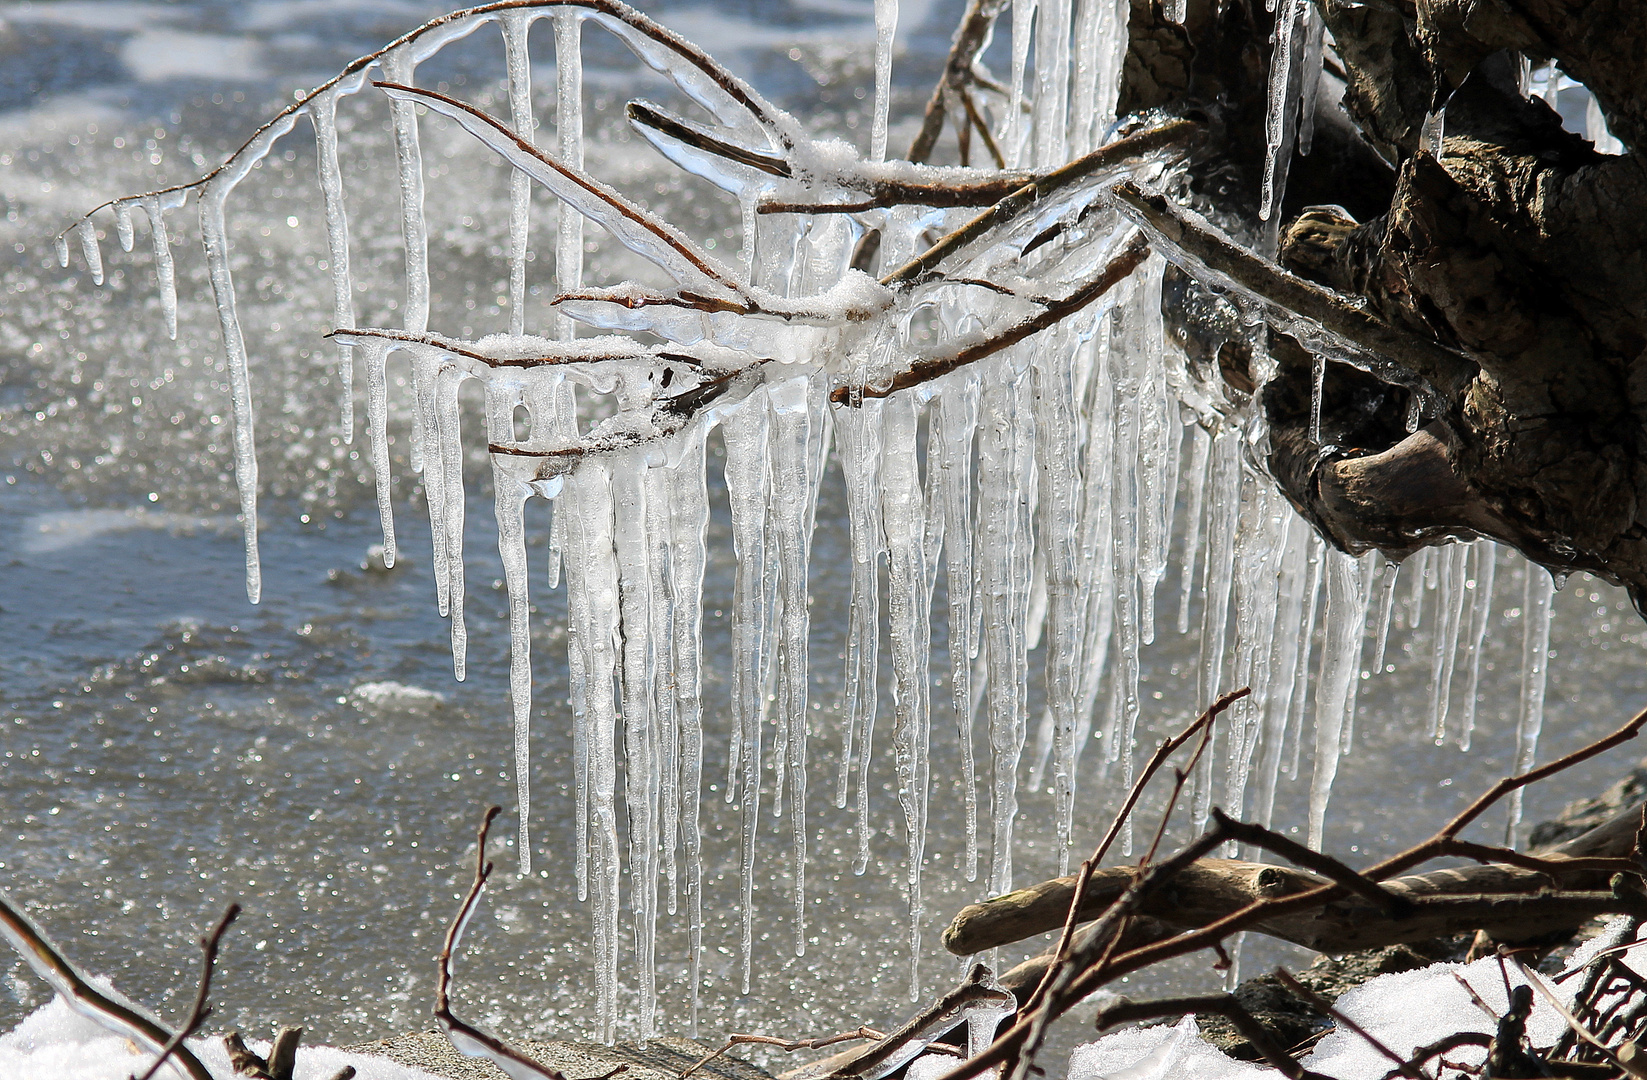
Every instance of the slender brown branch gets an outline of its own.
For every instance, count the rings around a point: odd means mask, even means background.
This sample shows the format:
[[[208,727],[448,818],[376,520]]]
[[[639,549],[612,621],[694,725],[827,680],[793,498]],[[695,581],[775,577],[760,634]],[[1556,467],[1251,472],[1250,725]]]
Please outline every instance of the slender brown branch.
[[[200,941],[202,949],[202,969],[197,991],[189,1016],[184,1024],[162,1049],[156,1059],[142,1075],[141,1080],[151,1080],[166,1061],[200,1026],[211,1012],[208,1002],[210,988],[220,943],[229,926],[242,911],[238,903],[230,903],[215,925]]]
[[[970,0],[955,32],[943,72],[926,105],[921,126],[906,155],[909,161],[918,163],[929,161],[945,122],[947,97],[953,93],[965,93],[974,76],[978,56],[988,42],[994,22],[1005,0]]]
[[[1051,303],[1045,310],[1012,326],[986,341],[965,348],[949,356],[922,360],[899,372],[884,386],[839,386],[831,394],[831,401],[837,404],[856,405],[866,398],[880,398],[940,377],[999,352],[1070,317],[1099,299],[1133,272],[1148,256],[1149,250],[1141,234],[1136,236],[1104,269],[1065,298]]]
[[[670,138],[701,150],[774,176],[789,177],[793,174],[788,161],[724,141],[659,111],[640,101],[630,101],[626,107],[626,116],[632,123],[652,129]]]
[[[33,922],[0,890],[0,933],[40,977],[79,1011],[118,1034],[158,1053],[173,1042],[174,1034],[146,1014],[108,996],[91,983],[84,975]],[[210,1072],[184,1043],[179,1042],[171,1051],[171,1059],[193,1080],[213,1080]]]
[[[997,168],[1005,168],[1005,158],[988,124],[980,113],[969,89],[962,89],[961,94],[962,103],[969,121],[980,136]]]
[[[568,1080],[562,1073],[519,1052],[491,1033],[464,1022],[453,1014],[450,1007],[451,963],[462,934],[477,905],[494,865],[486,859],[486,844],[491,824],[501,812],[501,807],[491,806],[485,813],[477,834],[476,861],[470,887],[448,929],[438,961],[434,1014],[455,1049],[463,1055],[491,1061],[517,1080]]]
[[[1221,809],[1214,807],[1210,813],[1230,834],[1235,840],[1265,849],[1297,865],[1313,871],[1337,883],[1350,893],[1363,897],[1392,918],[1402,918],[1411,912],[1411,901],[1370,880],[1338,860],[1309,848],[1283,835],[1256,824],[1238,822],[1228,818]]]
[[[885,1038],[885,1034],[863,1026],[854,1030],[825,1037],[791,1040],[755,1034],[730,1034],[725,1045],[702,1058],[679,1074],[679,1080],[685,1080],[710,1062],[725,1055],[736,1046],[753,1044],[774,1046],[785,1052],[793,1052],[805,1049],[818,1049],[843,1042],[863,1039],[880,1040]]]

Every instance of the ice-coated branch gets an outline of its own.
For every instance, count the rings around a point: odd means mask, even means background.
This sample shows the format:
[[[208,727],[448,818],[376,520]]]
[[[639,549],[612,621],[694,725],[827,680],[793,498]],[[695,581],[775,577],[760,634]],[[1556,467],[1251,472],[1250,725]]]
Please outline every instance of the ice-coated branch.
[[[955,32],[943,72],[925,107],[921,126],[906,155],[911,162],[929,161],[943,128],[952,96],[958,95],[967,101],[968,118],[990,140],[989,145],[994,148],[986,126],[977,116],[969,95],[970,88],[978,82],[977,68],[980,54],[988,45],[996,19],[1004,5],[1004,0],[970,0]],[[999,165],[1002,156],[994,149],[994,155]]]
[[[1031,205],[1088,176],[1169,149],[1185,150],[1205,134],[1204,125],[1180,117],[1124,136],[1061,167],[1041,173],[1016,170],[994,173],[983,170],[968,170],[978,176],[934,178],[870,177],[862,183],[869,188],[865,198],[851,202],[803,202],[764,200],[756,206],[758,214],[801,213],[809,214],[856,213],[873,209],[907,205],[947,208],[955,207],[999,206],[990,214],[969,222],[938,258]],[[842,186],[858,186],[849,179]]]
[[[528,1057],[509,1046],[493,1034],[462,1021],[450,1009],[450,995],[452,962],[461,942],[462,935],[477,907],[481,894],[494,866],[486,857],[486,844],[491,824],[501,812],[501,807],[491,806],[485,813],[477,832],[475,865],[469,889],[449,927],[438,960],[434,1015],[454,1048],[462,1055],[493,1062],[512,1080],[568,1080],[563,1074]]]
[[[864,386],[842,385],[831,392],[831,402],[854,405],[867,398],[879,398],[932,380],[993,355],[1033,335],[1056,325],[1094,303],[1131,274],[1149,255],[1149,247],[1140,233],[1097,274],[1060,299],[1046,302],[1043,310],[982,341],[945,356],[921,360],[898,372],[883,384]]]
[[[156,1054],[168,1054],[172,1064],[191,1080],[214,1080],[205,1066],[182,1042],[180,1036],[146,1013],[99,990],[4,893],[0,890],[0,933],[37,974],[51,986],[76,1013]]]
[[[1309,321],[1356,347],[1404,368],[1447,396],[1457,392],[1475,377],[1476,365],[1470,359],[1435,342],[1386,323],[1347,298],[1297,276],[1233,242],[1192,211],[1174,204],[1163,195],[1146,192],[1131,180],[1113,188],[1118,208],[1149,230],[1158,242],[1217,284],[1244,291],[1284,312]]]

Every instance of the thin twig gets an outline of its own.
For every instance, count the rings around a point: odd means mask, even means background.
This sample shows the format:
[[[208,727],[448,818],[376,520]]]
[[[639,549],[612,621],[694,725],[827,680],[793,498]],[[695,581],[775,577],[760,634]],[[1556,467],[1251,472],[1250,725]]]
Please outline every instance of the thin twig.
[[[1059,190],[1102,170],[1115,167],[1138,156],[1174,146],[1185,146],[1204,132],[1203,126],[1189,120],[1175,119],[1115,141],[1031,181],[994,203],[990,208],[942,238],[920,255],[882,278],[882,283],[891,286],[916,284],[927,276],[946,258],[980,236],[1017,216]]]
[[[230,925],[242,911],[238,903],[230,903],[218,921],[208,933],[200,939],[202,950],[202,969],[196,996],[187,1021],[168,1042],[147,1071],[143,1073],[141,1080],[151,1080],[169,1057],[199,1028],[211,1011],[208,1002],[210,986],[221,940]]]
[[[970,0],[954,34],[943,72],[926,105],[921,126],[906,155],[912,163],[929,161],[945,122],[947,96],[952,93],[965,94],[969,83],[976,81],[975,70],[978,56],[988,42],[996,18],[1004,4],[1004,0]]]
[[[787,1040],[776,1037],[752,1034],[730,1034],[725,1045],[702,1058],[679,1074],[679,1080],[685,1080],[708,1063],[726,1054],[736,1046],[752,1044],[773,1046],[785,1052],[793,1052],[805,1049],[818,1049],[843,1042],[863,1039],[868,1040],[881,1040],[885,1038],[885,1034],[863,1026],[854,1030],[830,1036],[797,1040]]]
[[[492,806],[485,813],[477,834],[476,862],[470,888],[448,928],[438,960],[434,1014],[454,1048],[463,1055],[492,1061],[515,1080],[567,1080],[564,1074],[517,1051],[489,1032],[466,1023],[453,1014],[450,1007],[451,963],[463,931],[475,909],[494,865],[486,859],[486,842],[492,822],[502,812],[500,807]]]

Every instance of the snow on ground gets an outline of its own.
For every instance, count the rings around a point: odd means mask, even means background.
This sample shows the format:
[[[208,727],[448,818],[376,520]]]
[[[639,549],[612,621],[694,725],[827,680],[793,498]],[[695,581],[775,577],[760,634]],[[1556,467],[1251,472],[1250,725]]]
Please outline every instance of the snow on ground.
[[[0,1036],[0,1080],[124,1080],[145,1072],[153,1060],[149,1054],[140,1054],[133,1043],[71,1010],[60,996],[25,1018],[15,1030]],[[355,1067],[357,1080],[441,1080],[433,1074],[380,1057],[320,1046],[299,1049],[294,1080],[328,1080],[347,1065]],[[231,1080],[235,1077],[221,1039],[214,1036],[189,1042],[189,1046],[216,1078]],[[248,1044],[256,1053],[267,1053],[269,1045],[249,1039]],[[158,1075],[166,1080],[183,1077],[181,1072],[167,1069]]]
[[[1506,973],[1496,958],[1488,957],[1469,964],[1441,963],[1417,970],[1380,976],[1345,993],[1336,1003],[1338,1009],[1386,1046],[1404,1056],[1453,1032],[1470,1031],[1493,1034],[1497,1023],[1472,1002],[1460,977],[1498,1014],[1507,1006]],[[1243,1080],[1280,1075],[1275,1069],[1230,1059],[1202,1038],[1193,1017],[1185,1017],[1180,1023],[1120,1030],[1074,1050],[1067,1080]],[[1361,1036],[1340,1026],[1324,1037],[1313,1052],[1302,1059],[1304,1067],[1339,1080],[1378,1080],[1389,1073],[1393,1063]],[[1535,993],[1533,1012],[1526,1029],[1535,1048],[1553,1044],[1566,1025],[1551,1005]],[[1479,1065],[1486,1053],[1481,1047],[1466,1047],[1447,1053],[1448,1060]],[[1587,961],[1610,936],[1611,926],[1572,958],[1575,965]],[[1647,971],[1647,943],[1626,953],[1625,962],[1638,972]],[[1565,1000],[1578,982],[1577,978],[1556,985],[1545,979]],[[1510,987],[1527,981],[1513,965],[1506,970]]]

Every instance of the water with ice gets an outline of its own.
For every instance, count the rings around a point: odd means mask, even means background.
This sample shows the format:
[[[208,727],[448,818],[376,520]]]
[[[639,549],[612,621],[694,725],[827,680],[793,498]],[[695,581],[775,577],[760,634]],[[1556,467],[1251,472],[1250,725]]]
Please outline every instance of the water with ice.
[[[936,931],[961,903],[1067,869],[1160,736],[1224,690],[1252,685],[1195,780],[1192,819],[1219,804],[1342,851],[1386,851],[1488,777],[1536,756],[1547,683],[1563,700],[1562,746],[1614,718],[1613,697],[1572,703],[1574,674],[1540,660],[1586,635],[1609,643],[1618,686],[1636,686],[1634,625],[1594,583],[1552,598],[1547,576],[1481,542],[1392,566],[1329,549],[1288,508],[1255,466],[1262,437],[1236,402],[1197,392],[1161,322],[1161,259],[1076,319],[917,390],[832,404],[837,386],[874,394],[905,368],[1000,331],[1103,266],[1132,231],[1102,206],[1098,180],[949,256],[937,278],[894,288],[874,281],[972,212],[870,211],[856,218],[757,213],[759,201],[846,201],[878,176],[941,176],[891,162],[926,91],[957,11],[905,1],[807,31],[793,69],[745,84],[651,21],[575,9],[484,14],[434,28],[303,98],[200,189],[198,237],[172,183],[234,151],[227,131],[173,152],[180,129],[217,115],[206,101],[161,120],[164,171],[109,134],[133,118],[92,97],[15,117],[20,140],[56,147],[23,171],[9,334],[18,355],[1,400],[17,568],[0,570],[9,648],[7,753],[40,758],[51,785],[15,789],[22,824],[0,853],[7,871],[45,876],[52,911],[162,927],[179,945],[99,952],[108,934],[75,942],[122,979],[166,994],[199,911],[224,890],[258,898],[266,920],[236,959],[268,985],[292,982],[279,956],[358,956],[341,997],[325,978],[229,1010],[342,1009],[335,1029],[363,1036],[421,1016],[427,984],[416,956],[441,918],[474,801],[510,796],[519,810],[515,867],[469,961],[490,1012],[599,1036],[816,1018],[819,1030],[949,980]],[[1014,164],[1041,168],[1095,145],[1113,113],[1124,7],[1018,0],[999,35],[1009,93],[984,103]],[[66,284],[46,237],[86,207],[123,191],[155,190],[114,217],[124,255],[102,260],[95,217],[73,245],[104,293]],[[848,31],[875,73],[863,110],[795,119],[819,84],[853,69],[824,45]],[[753,27],[662,8],[738,72],[767,62]],[[641,78],[658,114],[741,149],[736,162],[703,154],[622,105]],[[238,508],[248,591],[268,572],[260,610],[229,605],[218,560]],[[203,754],[227,785],[199,798],[175,778]],[[200,867],[183,893],[150,878],[160,865]],[[848,269],[867,228],[881,239],[870,273]],[[356,363],[362,365],[365,437],[353,441]],[[155,253],[133,243],[131,206],[143,208]],[[1400,814],[1388,807],[1390,773],[1415,787]],[[436,655],[428,607],[448,621],[449,656]],[[1291,73],[1310,63],[1309,28],[1296,32]],[[361,54],[405,30],[373,23]],[[14,972],[14,1013],[35,1001]],[[315,927],[358,928],[323,944]]]

